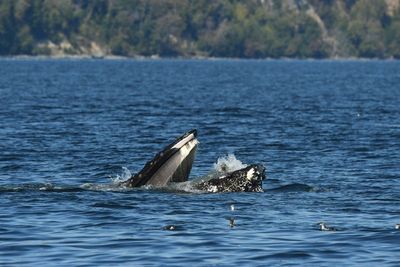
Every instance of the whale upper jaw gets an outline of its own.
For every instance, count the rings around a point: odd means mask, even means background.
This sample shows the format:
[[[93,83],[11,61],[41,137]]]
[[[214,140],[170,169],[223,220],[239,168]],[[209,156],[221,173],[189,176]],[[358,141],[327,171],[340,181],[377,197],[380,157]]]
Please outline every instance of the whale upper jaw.
[[[220,192],[263,192],[262,181],[266,178],[265,173],[265,169],[262,165],[258,165],[254,164],[239,170],[234,171],[225,175],[214,178],[208,180],[202,181],[194,185],[195,189],[207,192],[215,193]]]
[[[145,185],[150,185],[160,187],[164,186],[171,182],[183,182],[188,180],[188,177],[192,167],[198,143],[196,130],[193,130],[186,133],[177,139],[172,143],[166,147],[151,160],[152,161],[147,162],[143,169],[126,181],[122,183],[124,186],[131,187],[139,187]]]

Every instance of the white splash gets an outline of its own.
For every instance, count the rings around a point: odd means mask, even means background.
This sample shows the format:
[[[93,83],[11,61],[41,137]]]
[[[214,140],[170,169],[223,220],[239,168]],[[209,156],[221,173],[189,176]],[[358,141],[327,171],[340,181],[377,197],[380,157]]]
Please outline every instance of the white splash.
[[[92,191],[111,192],[123,192],[127,191],[132,190],[132,188],[128,188],[117,184],[99,184],[89,183],[85,183],[79,186],[82,189]]]
[[[131,171],[127,168],[126,167],[122,167],[122,174],[120,175],[117,174],[116,177],[110,177],[110,180],[111,178],[113,184],[118,184],[124,181],[130,179],[132,175]]]
[[[164,187],[159,188],[159,189],[163,189],[165,191],[176,192],[195,193],[205,193],[202,191],[194,188],[193,185],[192,181],[186,181],[188,182],[171,183]]]
[[[217,163],[214,163],[214,170],[220,173],[227,173],[231,172],[247,167],[247,165],[242,163],[241,161],[236,158],[234,154],[227,154],[229,155],[218,158]]]

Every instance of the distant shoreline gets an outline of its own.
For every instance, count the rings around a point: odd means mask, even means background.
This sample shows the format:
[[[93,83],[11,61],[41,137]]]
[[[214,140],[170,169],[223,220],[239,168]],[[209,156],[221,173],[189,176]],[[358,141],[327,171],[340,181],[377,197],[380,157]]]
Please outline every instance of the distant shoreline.
[[[345,0],[314,1],[274,0],[230,1],[226,0],[204,1],[118,1],[113,0],[91,1],[78,1],[72,0],[58,1],[0,0],[0,55],[26,58],[25,55],[42,58],[69,59],[140,59],[178,58],[189,59],[237,59],[284,60],[288,59],[303,60],[385,60],[400,59],[400,0]]]
[[[174,60],[183,60],[216,61],[392,61],[396,62],[400,59],[392,58],[371,58],[349,57],[318,58],[289,58],[285,57],[279,58],[244,58],[222,57],[208,57],[198,56],[188,57],[184,56],[172,57],[161,57],[157,55],[149,56],[136,56],[132,57],[109,55],[102,56],[84,55],[58,55],[54,56],[48,55],[12,55],[8,56],[0,56],[0,60],[134,60],[141,61]]]

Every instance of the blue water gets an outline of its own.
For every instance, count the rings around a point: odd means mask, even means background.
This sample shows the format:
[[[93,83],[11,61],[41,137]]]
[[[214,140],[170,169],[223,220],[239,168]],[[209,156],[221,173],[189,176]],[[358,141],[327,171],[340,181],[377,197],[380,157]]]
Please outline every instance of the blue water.
[[[22,60],[2,59],[0,65],[0,266],[77,265],[106,266],[158,266],[162,265],[233,266],[299,265],[304,266],[400,266],[400,230],[395,230],[395,224],[400,222],[400,62],[380,61],[239,61],[234,60],[206,61],[174,60],[150,61],[114,60]],[[137,171],[162,148],[180,135],[193,128],[198,129],[200,143],[191,176],[196,177],[209,173],[219,158],[232,154],[244,164],[261,163],[266,166],[267,178],[264,182],[265,193],[239,193],[205,194],[142,189],[126,190],[116,187],[115,180],[120,180]],[[322,221],[339,229],[335,232],[319,231],[317,224]],[[175,231],[164,230],[167,225],[175,225]],[[229,227],[229,218],[234,218],[236,225]]]

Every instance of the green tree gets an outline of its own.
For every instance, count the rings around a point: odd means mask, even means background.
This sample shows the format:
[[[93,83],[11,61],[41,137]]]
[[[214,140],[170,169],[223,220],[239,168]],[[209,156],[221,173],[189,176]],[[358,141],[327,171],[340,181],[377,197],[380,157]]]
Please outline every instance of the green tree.
[[[1,2],[0,3],[0,55],[15,54],[19,51],[17,49],[16,38],[16,22],[14,14],[15,9],[14,8],[14,2],[11,0],[6,0]]]
[[[348,35],[351,42],[354,45],[358,52],[358,56],[365,57],[383,57],[385,48],[384,43],[384,32],[383,25],[386,21],[387,16],[386,12],[387,8],[385,0],[377,0],[372,2],[367,0],[360,0],[352,7],[350,15],[352,19],[348,26]]]
[[[398,8],[393,17],[390,24],[387,29],[385,33],[385,41],[387,49],[386,54],[387,52],[387,56],[391,56],[397,59],[400,59],[400,8]]]

